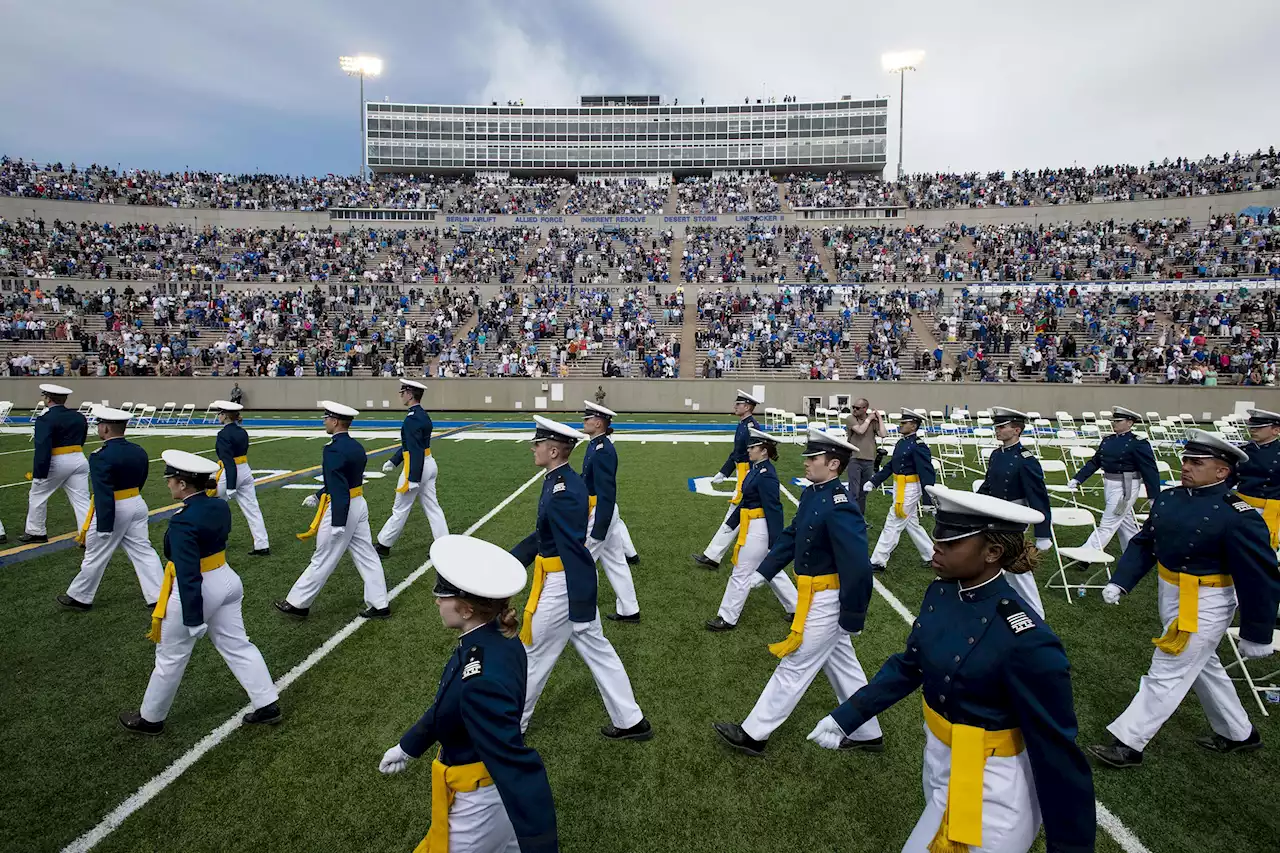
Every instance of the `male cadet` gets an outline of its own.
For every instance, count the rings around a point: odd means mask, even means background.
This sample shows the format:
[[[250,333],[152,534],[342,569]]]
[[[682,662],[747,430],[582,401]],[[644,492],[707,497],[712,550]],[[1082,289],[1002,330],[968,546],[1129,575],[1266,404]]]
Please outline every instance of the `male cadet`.
[[[744,723],[715,723],[713,727],[729,745],[752,756],[762,755],[770,734],[785,722],[821,669],[825,672],[841,704],[868,683],[849,638],[862,632],[873,587],[871,568],[867,558],[865,522],[840,480],[855,450],[851,444],[811,425],[803,453],[805,474],[811,484],[803,491],[796,514],[757,569],[752,581],[753,588],[767,584],[792,561],[800,593],[788,638],[768,647],[781,660]],[[883,751],[883,737],[874,716],[851,734],[841,748]]]
[[[215,449],[218,467],[208,496],[236,502],[240,508],[253,539],[253,549],[249,552],[249,556],[266,556],[270,554],[269,539],[261,510],[256,495],[256,485],[248,458],[249,436],[240,423],[243,405],[231,401],[217,400],[210,405],[218,412],[218,421],[224,425],[216,436]]]
[[[439,539],[449,534],[447,523],[437,498],[436,483],[438,467],[432,455],[431,444],[433,426],[430,415],[420,406],[426,385],[402,378],[399,393],[402,404],[410,407],[401,429],[401,451],[382,464],[382,473],[389,473],[404,462],[404,477],[398,479],[392,513],[379,533],[375,547],[380,556],[389,556],[393,546],[401,534],[415,501],[421,504],[430,525],[433,539]]]
[[[1103,550],[1118,531],[1122,551],[1139,529],[1132,510],[1138,498],[1138,481],[1145,485],[1148,498],[1153,500],[1160,494],[1161,483],[1153,450],[1147,440],[1138,438],[1131,431],[1134,423],[1142,419],[1139,413],[1117,405],[1113,411],[1112,425],[1114,434],[1103,439],[1093,458],[1067,483],[1073,492],[1099,468],[1103,470],[1105,503],[1105,510],[1097,526],[1085,544],[1087,548]]]
[[[365,609],[360,610],[358,615],[364,618],[388,618],[391,614],[383,568],[372,541],[368,519],[368,509],[362,486],[367,459],[364,447],[349,434],[351,423],[359,413],[351,407],[331,401],[320,401],[325,413],[324,420],[325,432],[333,437],[323,450],[323,487],[305,499],[304,505],[318,509],[307,532],[297,535],[299,539],[316,538],[315,552],[308,565],[285,599],[273,603],[276,609],[290,616],[304,618],[344,553],[349,551],[364,584]]]
[[[1280,435],[1280,413],[1249,408],[1247,425],[1252,440],[1242,448],[1250,458],[1236,467],[1236,491],[1238,496],[1261,513],[1270,533],[1270,547],[1280,550],[1280,442],[1275,441]],[[1275,624],[1280,628],[1280,613]]]
[[[1118,604],[1154,566],[1158,573],[1158,603],[1164,634],[1153,641],[1156,646],[1149,672],[1140,679],[1139,691],[1126,710],[1108,726],[1114,742],[1089,748],[1100,761],[1115,768],[1140,765],[1145,747],[1193,687],[1213,731],[1195,743],[1218,754],[1261,748],[1261,738],[1249,721],[1235,687],[1215,652],[1239,607],[1239,653],[1245,659],[1270,656],[1277,603],[1280,598],[1280,573],[1264,519],[1230,489],[1235,468],[1248,459],[1245,452],[1218,436],[1196,429],[1188,431],[1182,457],[1181,487],[1158,493],[1147,521],[1130,542],[1102,596],[1108,604]]]
[[[140,492],[148,477],[149,461],[146,451],[125,439],[124,434],[132,413],[97,405],[93,413],[97,421],[97,435],[104,443],[88,457],[93,496],[76,540],[85,549],[80,570],[65,593],[57,596],[58,603],[70,609],[85,611],[90,609],[105,570],[117,547],[123,546],[137,575],[147,607],[153,607],[159,596],[163,574],[159,557],[150,542],[148,534],[149,509]]]
[[[1044,552],[1052,547],[1049,497],[1041,465],[1032,452],[1021,445],[1020,439],[1028,419],[1026,414],[1014,409],[996,406],[991,411],[996,437],[1002,445],[991,453],[987,474],[978,492],[1034,509],[1043,515],[1043,520],[1034,526],[1036,548]],[[1024,573],[1007,573],[1006,578],[1027,604],[1043,619],[1044,609],[1033,573],[1029,571]]]
[[[893,506],[888,514],[871,560],[873,571],[883,571],[905,527],[925,566],[932,564],[933,542],[921,525],[916,513],[917,504],[923,501],[925,512],[933,512],[932,499],[923,487],[935,484],[935,473],[930,452],[926,443],[920,439],[919,430],[925,418],[923,413],[903,407],[898,431],[902,436],[896,444],[889,464],[881,468],[862,488],[867,493],[878,487],[892,475],[894,482]]]
[[[589,401],[584,401],[583,431],[588,437],[581,475],[588,491],[590,508],[586,544],[593,558],[599,560],[615,593],[615,612],[605,616],[612,621],[635,623],[640,622],[640,610],[629,565],[624,552],[623,525],[617,505],[617,479],[618,459],[616,450],[608,436],[613,432],[612,421],[617,413]]]
[[[730,519],[736,517],[741,496],[741,485],[750,466],[747,450],[747,443],[750,428],[760,429],[754,417],[755,407],[762,401],[738,388],[733,411],[740,419],[735,432],[733,447],[722,468],[711,480],[713,486],[722,483],[730,473],[736,472],[737,482],[734,495],[730,500],[730,507],[720,527],[703,553],[691,555],[695,562],[709,569],[718,569],[720,560],[737,539],[737,528],[728,526]]]
[[[73,507],[77,529],[83,526],[90,502],[88,483],[89,467],[82,450],[87,433],[87,422],[85,416],[64,406],[72,389],[52,384],[43,384],[39,387],[48,408],[34,423],[34,454],[32,471],[28,476],[32,483],[29,495],[29,506],[24,531],[19,540],[25,543],[47,542],[47,504],[51,496],[60,488],[64,489]]]

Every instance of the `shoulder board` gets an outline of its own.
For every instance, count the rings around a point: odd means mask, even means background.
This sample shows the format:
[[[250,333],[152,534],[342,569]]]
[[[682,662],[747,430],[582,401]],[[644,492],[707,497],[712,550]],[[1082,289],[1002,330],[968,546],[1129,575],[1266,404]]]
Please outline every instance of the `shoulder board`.
[[[604,448],[605,444],[603,439],[596,443],[595,449],[600,450]]]
[[[1015,635],[1031,630],[1037,627],[1032,617],[1027,614],[1020,604],[1009,598],[1002,598],[997,607],[997,613],[1006,623]]]
[[[553,488],[553,494],[561,492],[566,490],[566,484],[562,481],[555,484]]]
[[[467,653],[461,673],[461,680],[464,681],[482,674],[483,666],[483,656],[484,648],[477,646],[472,646]]]
[[[834,494],[833,497],[833,504],[839,505],[840,504],[848,504],[848,498],[846,494]]]
[[[1225,496],[1226,501],[1235,509],[1241,513],[1253,511],[1256,509],[1252,506],[1239,498],[1239,496],[1233,493],[1230,493]]]
[[[1025,450],[1020,454],[1024,458],[1034,458],[1034,454],[1030,451]]]

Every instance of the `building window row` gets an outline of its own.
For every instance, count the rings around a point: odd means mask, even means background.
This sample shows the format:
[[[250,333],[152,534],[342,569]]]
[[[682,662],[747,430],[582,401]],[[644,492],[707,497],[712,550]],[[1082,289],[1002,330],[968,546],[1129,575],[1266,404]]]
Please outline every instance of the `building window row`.
[[[368,103],[369,113],[410,113],[434,115],[567,116],[579,117],[603,116],[725,115],[739,113],[785,113],[821,111],[886,110],[888,105],[887,98],[867,101],[842,101],[807,103],[755,104],[704,106],[596,107],[523,107],[436,105],[415,105],[384,103]]]
[[[654,135],[728,134],[732,135],[754,133],[805,135],[815,131],[873,131],[887,128],[886,113],[815,117],[801,116],[706,120],[623,121],[611,120],[588,121],[470,120],[405,119],[398,117],[368,117],[369,132],[417,133],[434,135],[479,134],[526,135],[539,134],[579,136],[605,134]]]

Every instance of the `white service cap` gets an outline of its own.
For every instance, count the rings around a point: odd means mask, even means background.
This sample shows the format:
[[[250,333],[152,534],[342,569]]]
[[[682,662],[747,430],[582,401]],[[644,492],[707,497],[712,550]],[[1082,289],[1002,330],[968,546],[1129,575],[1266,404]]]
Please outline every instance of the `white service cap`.
[[[527,578],[526,568],[505,549],[485,540],[466,535],[450,534],[434,540],[430,548],[430,557],[438,574],[434,594],[438,597],[455,596],[463,592],[481,598],[502,600],[515,595],[524,588]]]

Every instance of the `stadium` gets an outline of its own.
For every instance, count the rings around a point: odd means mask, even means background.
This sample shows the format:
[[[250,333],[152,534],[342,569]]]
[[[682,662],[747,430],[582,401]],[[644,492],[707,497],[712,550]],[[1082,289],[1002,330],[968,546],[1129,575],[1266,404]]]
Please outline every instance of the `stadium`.
[[[788,635],[772,593],[746,598],[733,630],[710,630],[751,525],[721,561],[697,559],[746,483],[744,404],[777,449],[775,465],[785,523],[803,526],[813,456],[872,448],[867,489],[841,464],[838,497],[865,501],[866,551],[899,521],[941,547],[954,520],[907,499],[904,512],[900,441],[925,449],[920,479],[975,496],[993,478],[1002,446],[1034,460],[1052,515],[1031,581],[1044,599],[1034,630],[1056,634],[1069,664],[1073,723],[1063,743],[1110,741],[1169,621],[1162,615],[1164,579],[1126,589],[1122,606],[1107,606],[1134,533],[1099,533],[1117,518],[1113,471],[1083,472],[1115,428],[1149,449],[1156,480],[1125,487],[1121,516],[1138,528],[1156,530],[1158,501],[1194,486],[1203,461],[1261,452],[1258,431],[1280,410],[1280,158],[1273,147],[1209,155],[1154,150],[1139,164],[886,174],[901,93],[678,99],[661,95],[581,95],[575,102],[366,100],[361,78],[361,169],[357,176],[179,171],[0,157],[0,850],[416,850],[440,815],[436,788],[444,783],[426,760],[387,774],[384,754],[431,706],[459,634],[442,623],[441,584],[463,583],[430,558],[446,529],[518,552],[555,494],[544,488],[540,453],[561,440],[542,418],[585,431],[609,411],[619,514],[635,553],[625,567],[637,614],[603,559],[594,626],[622,663],[653,740],[633,743],[596,732],[620,726],[598,672],[577,652],[562,655],[527,726],[555,801],[555,843],[521,838],[520,848],[612,851],[900,850],[929,807],[920,787],[937,735],[911,697],[879,714],[883,752],[821,749],[807,736],[844,698],[832,668],[795,701],[758,758],[728,748],[712,724],[751,719]],[[1280,743],[1275,656],[1250,660],[1245,594],[1239,624],[1227,613],[1215,659],[1265,748],[1218,755],[1198,745],[1224,700],[1198,682],[1145,750],[1145,764],[1119,771],[1090,758],[1095,841],[1064,842],[1047,792],[1079,768],[1033,769],[1041,796],[1027,841],[958,850],[1263,851],[1277,849],[1275,743]],[[158,738],[139,738],[163,648],[147,640],[156,593],[140,565],[167,559],[192,497],[173,491],[203,458],[232,517],[222,553],[243,587],[237,636],[260,651],[271,679],[246,703],[246,681],[226,647],[196,640]],[[867,677],[914,644],[938,580],[907,538],[862,560],[860,538],[832,538],[831,553],[870,572],[864,627],[840,626]],[[368,516],[346,528],[334,513],[331,444],[356,446],[362,474],[349,493]],[[139,482],[110,481],[95,453],[122,436],[142,451]],[[92,545],[100,514],[101,499],[130,502],[132,540]],[[1226,524],[1274,524],[1280,494],[1223,505]],[[301,572],[337,547],[324,590],[300,604]],[[1222,583],[1245,590],[1245,551],[1221,546]],[[1272,558],[1249,590],[1275,609],[1280,578]],[[510,600],[521,620],[539,611],[528,584]],[[887,428],[867,445],[854,440],[868,411]],[[411,420],[430,413],[411,476]],[[86,477],[99,515],[84,515],[74,477]],[[248,449],[224,453],[228,424],[240,424]],[[253,725],[245,717],[279,702],[278,725]],[[82,444],[57,445],[57,430],[87,424]],[[583,471],[591,438],[566,453],[572,471]],[[91,473],[60,474],[82,452]],[[385,589],[371,597],[370,553]]]

